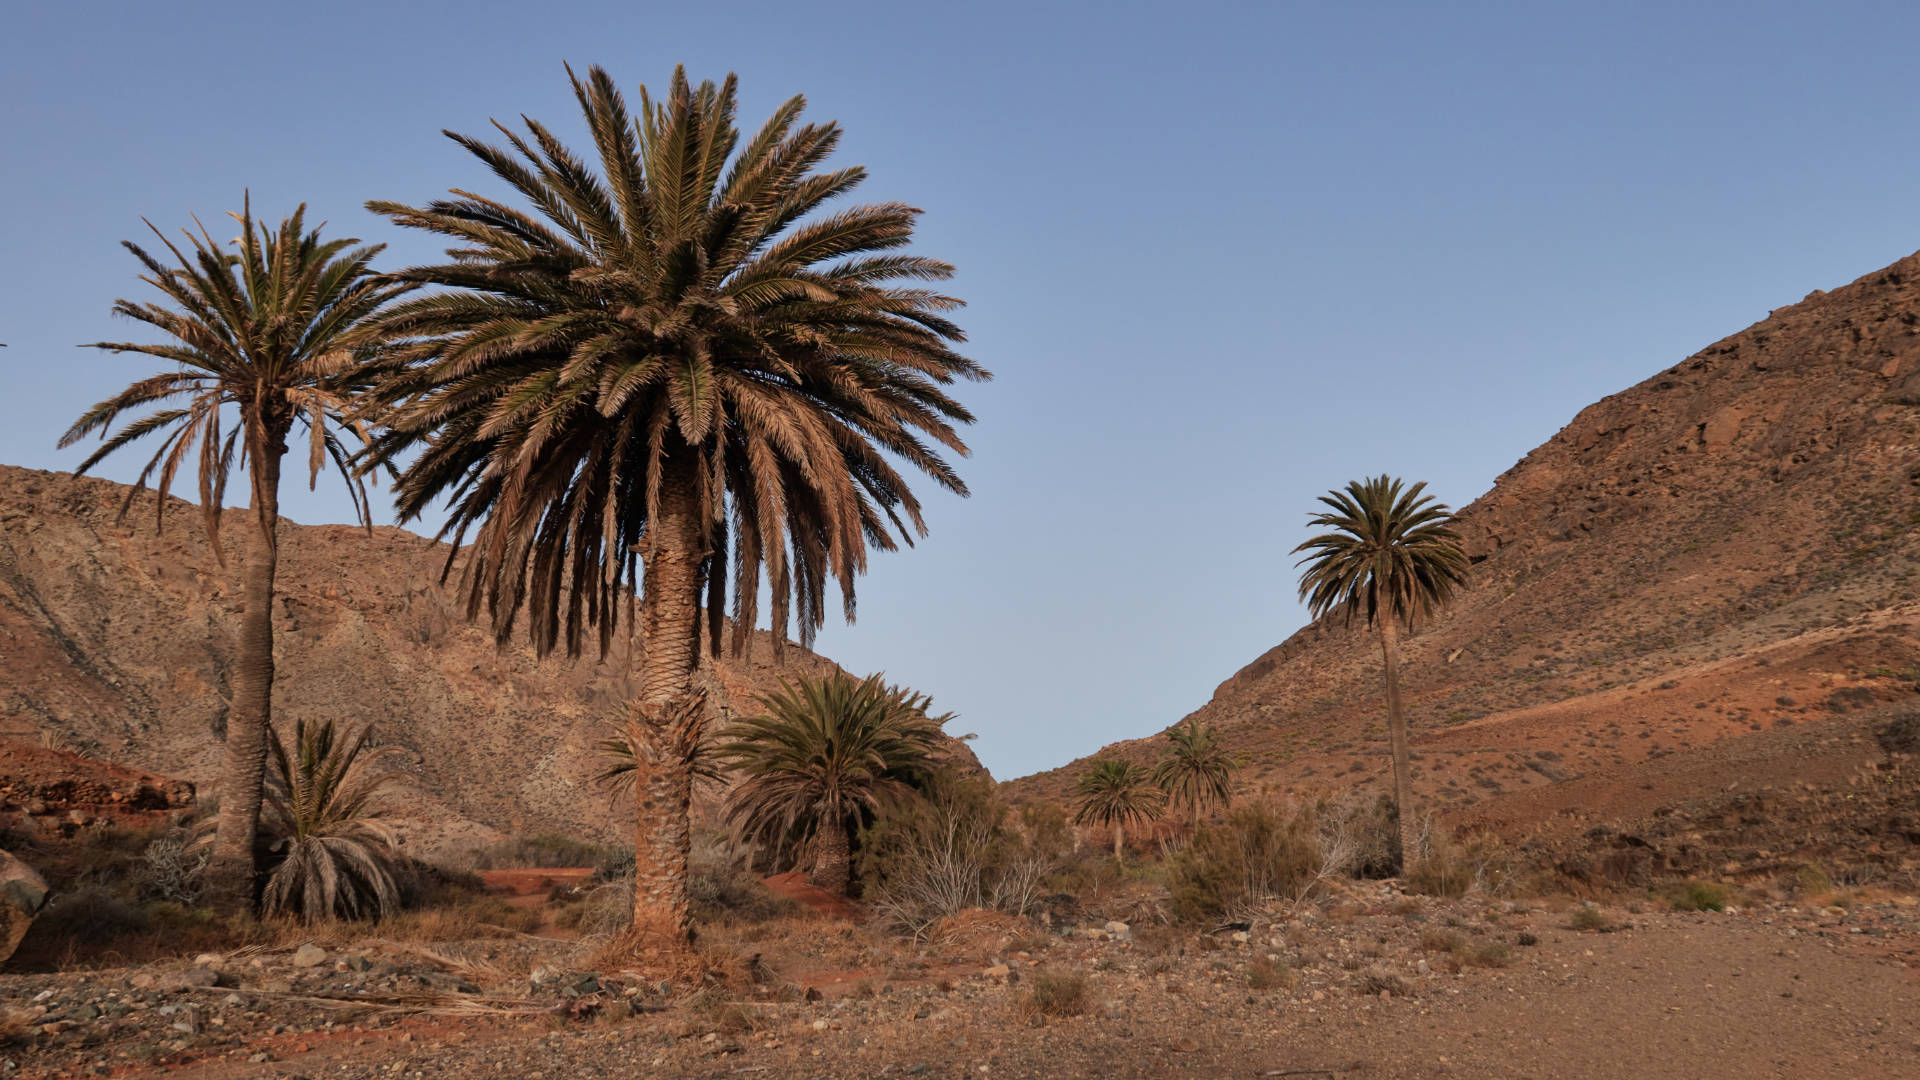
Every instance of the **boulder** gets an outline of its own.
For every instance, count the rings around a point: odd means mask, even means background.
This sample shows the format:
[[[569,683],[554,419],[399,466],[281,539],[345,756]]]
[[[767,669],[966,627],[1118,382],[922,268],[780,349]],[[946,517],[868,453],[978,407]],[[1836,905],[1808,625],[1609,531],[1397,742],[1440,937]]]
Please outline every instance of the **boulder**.
[[[46,901],[48,890],[44,880],[30,866],[0,849],[0,963],[11,956]]]

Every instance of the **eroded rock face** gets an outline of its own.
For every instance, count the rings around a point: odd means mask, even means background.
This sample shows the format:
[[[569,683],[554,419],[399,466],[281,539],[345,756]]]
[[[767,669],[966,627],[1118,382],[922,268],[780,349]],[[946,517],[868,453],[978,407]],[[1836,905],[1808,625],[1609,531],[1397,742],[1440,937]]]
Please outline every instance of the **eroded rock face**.
[[[630,662],[624,630],[609,657],[537,659],[524,643],[497,649],[485,619],[468,620],[456,565],[447,587],[439,585],[449,548],[403,530],[283,524],[276,610],[276,716],[374,723],[378,740],[407,749],[411,781],[399,791],[395,818],[411,852],[455,852],[512,833],[559,832],[615,841],[631,831],[631,802],[614,802],[592,780],[606,766],[598,746],[617,715]],[[215,560],[194,507],[171,499],[163,532],[156,531],[151,494],[117,521],[128,488],[107,481],[0,465],[0,735],[35,745],[45,735],[90,758],[137,766],[216,794],[239,603],[239,583],[252,533],[245,511],[228,510],[222,529],[228,564]],[[832,662],[790,644],[776,666],[770,635],[757,631],[748,658],[718,663],[719,681],[734,710],[745,710],[782,678],[834,671]],[[970,752],[956,740],[953,754],[977,768]],[[174,801],[180,792],[155,791],[152,796]]]
[[[46,900],[47,886],[38,873],[8,852],[0,851],[0,963],[4,963],[14,952]]]

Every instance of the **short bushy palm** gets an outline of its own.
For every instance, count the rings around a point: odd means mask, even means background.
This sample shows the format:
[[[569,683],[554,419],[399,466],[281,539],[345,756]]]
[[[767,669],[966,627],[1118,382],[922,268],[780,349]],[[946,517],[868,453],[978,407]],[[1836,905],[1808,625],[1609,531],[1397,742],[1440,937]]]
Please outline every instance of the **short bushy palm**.
[[[735,127],[736,82],[693,84],[677,69],[662,100],[643,92],[636,117],[607,73],[596,68],[572,85],[594,143],[591,159],[576,154],[536,120],[519,132],[499,127],[507,147],[455,135],[528,209],[464,191],[422,207],[374,201],[372,211],[452,241],[448,261],[400,272],[395,278],[435,289],[397,307],[376,336],[397,345],[374,462],[406,464],[397,503],[403,521],[448,497],[447,537],[467,538],[469,613],[487,608],[503,641],[523,615],[536,652],[579,651],[592,630],[604,655],[634,591],[644,649],[627,743],[638,752],[637,880],[631,951],[683,950],[690,944],[686,884],[692,754],[705,723],[692,682],[704,638],[716,654],[731,589],[734,652],[743,652],[767,595],[776,650],[795,623],[804,643],[825,620],[827,585],[837,584],[849,619],[870,548],[890,549],[925,533],[923,514],[900,463],[956,495],[967,491],[944,455],[967,453],[955,427],[973,419],[946,387],[988,374],[951,347],[964,337],[947,315],[959,302],[927,286],[952,275],[948,264],[906,252],[919,211],[900,202],[826,209],[866,177],[858,165],[822,170],[842,136],[836,124],[801,124],[802,98],[789,99],[748,139]]]
[[[767,712],[732,725],[719,752],[741,776],[726,801],[726,817],[744,839],[776,850],[798,844],[810,846],[815,860],[810,880],[824,890],[844,894],[849,882],[851,836],[874,815],[885,799],[905,793],[930,775],[940,744],[942,726],[952,715],[928,716],[929,698],[885,683],[878,674],[861,680],[838,672],[819,679],[803,678],[759,699]]]
[[[1115,860],[1123,858],[1124,829],[1128,826],[1158,821],[1165,806],[1165,793],[1155,786],[1148,769],[1122,759],[1102,759],[1096,761],[1075,786],[1076,815],[1074,823],[1082,825],[1095,824],[1112,828]]]
[[[205,230],[186,234],[187,250],[153,230],[178,265],[166,265],[135,243],[124,244],[148,271],[140,278],[160,291],[168,304],[116,300],[114,312],[160,331],[161,342],[101,342],[92,348],[144,354],[174,365],[91,407],[60,439],[64,448],[97,431],[106,441],[75,470],[83,474],[113,452],[149,436],[162,436],[121,510],[153,479],[156,492],[156,526],[177,472],[184,467],[197,470],[202,519],[217,558],[226,561],[218,527],[228,481],[235,466],[248,472],[256,537],[249,548],[241,597],[241,623],[232,670],[218,830],[208,877],[210,898],[226,909],[250,904],[255,868],[253,861],[268,743],[274,670],[273,607],[280,474],[290,435],[304,425],[311,486],[329,462],[341,472],[362,522],[368,519],[365,493],[338,433],[366,434],[343,417],[363,383],[357,358],[344,344],[351,333],[406,287],[377,282],[369,266],[383,246],[354,247],[357,239],[320,240],[319,229],[305,230],[303,206],[274,229],[251,218],[250,207],[234,216],[242,231],[230,253]],[[113,432],[125,413],[150,410]],[[238,424],[227,428],[229,407],[238,414]]]
[[[1187,805],[1197,828],[1204,808],[1216,804],[1224,806],[1231,802],[1233,777],[1237,765],[1213,727],[1201,724],[1196,716],[1166,731],[1168,743],[1166,755],[1154,770],[1153,780],[1166,794],[1171,805]]]
[[[1466,582],[1468,562],[1452,525],[1455,519],[1447,506],[1424,494],[1424,482],[1406,486],[1400,479],[1383,476],[1350,484],[1319,499],[1330,510],[1312,515],[1310,525],[1328,530],[1297,546],[1295,553],[1305,552],[1299,592],[1314,619],[1337,612],[1347,624],[1357,613],[1379,631],[1385,669],[1390,741],[1403,864],[1414,856],[1417,827],[1411,797],[1410,752],[1399,683],[1398,627],[1412,630],[1417,620],[1433,614]]]
[[[268,788],[266,824],[282,860],[268,874],[262,905],[269,914],[295,915],[310,922],[333,918],[383,917],[395,911],[400,901],[398,875],[402,860],[392,831],[380,820],[370,800],[398,774],[380,769],[379,760],[388,752],[368,750],[370,726],[342,736],[331,720],[313,726],[302,720],[296,726],[292,743],[276,738],[272,744],[276,783]]]

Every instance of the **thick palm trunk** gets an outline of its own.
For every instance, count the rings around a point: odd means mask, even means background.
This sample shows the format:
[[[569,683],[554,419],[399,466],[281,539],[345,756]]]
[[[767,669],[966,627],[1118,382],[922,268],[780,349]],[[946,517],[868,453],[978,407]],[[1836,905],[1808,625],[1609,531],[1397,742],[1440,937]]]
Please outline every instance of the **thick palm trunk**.
[[[1418,855],[1416,848],[1418,836],[1417,820],[1412,802],[1408,729],[1402,705],[1398,669],[1399,662],[1397,628],[1390,617],[1384,617],[1379,624],[1387,687],[1388,724],[1401,854],[1402,872],[1409,868]]]
[[[287,451],[283,437],[268,436],[266,450],[253,460],[253,514],[259,534],[248,548],[243,578],[241,624],[231,678],[232,698],[227,718],[216,840],[205,878],[208,901],[219,911],[234,912],[250,910],[254,899],[256,837],[262,802],[264,772],[270,734],[272,684],[275,675],[273,609],[277,563],[277,493],[282,455]]]
[[[635,842],[636,858],[633,922],[627,945],[632,952],[680,952],[689,947],[691,934],[687,889],[693,749],[699,738],[705,699],[691,685],[698,661],[702,550],[694,476],[684,466],[663,477],[658,518],[649,523],[650,536],[645,540],[640,627],[643,649],[638,682],[639,700],[629,723],[629,744],[635,749],[637,817]]]
[[[810,879],[815,886],[839,896],[845,896],[850,882],[850,842],[844,823],[837,815],[829,814],[821,821],[817,839],[815,863]]]

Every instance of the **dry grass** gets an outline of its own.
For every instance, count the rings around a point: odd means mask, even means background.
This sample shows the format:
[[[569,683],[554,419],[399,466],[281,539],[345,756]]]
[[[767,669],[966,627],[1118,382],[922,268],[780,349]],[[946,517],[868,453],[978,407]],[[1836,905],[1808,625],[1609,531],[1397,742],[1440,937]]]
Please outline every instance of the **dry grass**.
[[[1272,956],[1255,958],[1247,967],[1246,976],[1249,988],[1258,991],[1285,989],[1291,987],[1294,981],[1293,973],[1285,963]]]
[[[1031,976],[1029,989],[1018,999],[1017,1010],[1022,1017],[1029,1018],[1037,1016],[1060,1018],[1083,1015],[1091,1009],[1092,1003],[1085,977],[1077,973],[1038,971]]]
[[[1612,924],[1610,918],[1595,904],[1582,904],[1573,911],[1569,919],[1568,928],[1577,931],[1601,931],[1610,928]]]

